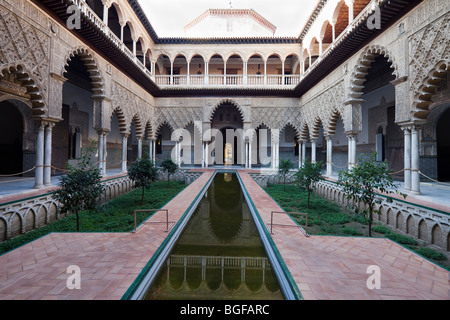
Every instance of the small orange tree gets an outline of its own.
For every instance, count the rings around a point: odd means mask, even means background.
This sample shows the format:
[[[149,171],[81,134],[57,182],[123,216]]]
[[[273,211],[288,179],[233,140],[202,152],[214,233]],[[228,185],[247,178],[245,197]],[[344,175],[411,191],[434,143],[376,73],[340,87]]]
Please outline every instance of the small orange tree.
[[[397,187],[394,183],[391,173],[388,169],[388,165],[386,161],[380,162],[376,162],[376,151],[367,157],[361,156],[356,166],[350,169],[339,172],[339,183],[343,186],[343,190],[347,198],[354,200],[352,207],[356,214],[362,214],[367,220],[369,228],[369,237],[372,236],[373,213],[381,214],[380,210],[375,208],[375,204],[380,204],[383,200],[379,193],[390,194],[395,193],[403,195],[406,199],[406,195],[398,192]],[[355,205],[355,199],[357,205],[360,201],[365,205],[362,209]],[[394,200],[390,197],[387,197],[385,201],[390,202]]]

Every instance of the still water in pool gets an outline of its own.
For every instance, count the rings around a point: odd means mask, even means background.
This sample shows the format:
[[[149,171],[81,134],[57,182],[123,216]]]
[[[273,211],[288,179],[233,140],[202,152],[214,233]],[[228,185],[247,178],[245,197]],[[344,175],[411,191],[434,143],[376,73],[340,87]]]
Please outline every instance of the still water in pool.
[[[150,287],[145,298],[154,300],[163,299],[189,300],[204,299],[245,299],[249,300],[254,299],[262,300],[267,299],[283,299],[277,280],[272,270],[261,240],[246,202],[236,175],[232,173],[217,173],[211,185],[191,218],[164,265]]]

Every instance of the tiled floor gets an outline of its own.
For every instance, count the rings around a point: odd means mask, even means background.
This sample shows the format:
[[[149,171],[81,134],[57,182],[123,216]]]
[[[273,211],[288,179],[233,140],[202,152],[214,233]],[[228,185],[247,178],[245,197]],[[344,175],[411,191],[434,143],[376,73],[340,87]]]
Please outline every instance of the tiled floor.
[[[53,233],[41,238],[4,255],[0,256],[0,300],[52,299],[65,300],[121,299],[125,293],[164,240],[167,235],[164,231],[166,224],[154,223],[147,223],[139,228],[137,233]],[[172,201],[165,206],[169,211],[169,220],[176,221],[180,218],[214,172],[209,170],[183,191]],[[77,265],[81,271],[81,289],[68,290],[67,285],[67,279],[72,275],[67,273],[67,268],[72,265]],[[149,221],[165,221],[164,213],[157,213]]]
[[[11,252],[0,256],[0,300],[19,299],[78,299],[82,300],[105,299],[120,299],[136,278],[165,238],[164,224],[144,224],[137,233],[92,233],[50,234]],[[295,227],[275,226],[273,239],[298,287],[304,299],[450,299],[450,273],[389,240],[349,237],[314,236],[306,237]],[[214,172],[208,169],[204,174],[166,206],[170,212],[170,220],[178,220]],[[269,224],[271,210],[281,210],[276,204],[245,171],[238,171],[264,222]],[[81,268],[81,290],[69,290],[65,284],[69,276],[66,269],[73,264]],[[381,273],[381,289],[370,290],[365,283],[371,274],[367,274],[367,266],[379,265]],[[275,224],[293,224],[292,220],[285,215],[276,215]],[[161,216],[156,215],[153,219],[161,221]]]
[[[414,299],[418,300],[427,299],[450,299],[450,272],[415,254],[411,251],[387,239],[382,239],[355,237],[315,236],[305,237],[297,228],[281,226],[275,226],[272,237],[279,251],[291,273],[304,299],[334,299]],[[240,171],[241,177],[259,213],[266,224],[270,223],[270,211],[280,211],[279,207],[251,177],[246,171]],[[368,289],[367,280],[374,272],[367,273],[368,266],[379,266],[381,289]],[[273,223],[284,224],[295,224],[286,216],[276,216]]]

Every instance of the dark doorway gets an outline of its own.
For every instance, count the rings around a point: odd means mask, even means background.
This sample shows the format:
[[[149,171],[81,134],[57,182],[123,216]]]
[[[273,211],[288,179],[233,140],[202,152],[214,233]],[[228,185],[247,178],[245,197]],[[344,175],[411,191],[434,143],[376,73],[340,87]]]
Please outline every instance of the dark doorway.
[[[444,111],[437,122],[436,131],[438,166],[438,181],[450,181],[450,107],[445,111]]]
[[[0,158],[0,174],[15,174],[23,171],[23,142],[24,120],[21,113],[14,104],[8,101],[0,102],[0,109],[2,113],[2,117],[0,117],[0,154],[2,155]]]
[[[238,140],[236,136],[233,137],[232,140],[228,141],[227,137],[227,131],[229,131],[228,136],[232,136],[237,133],[235,133],[235,129],[231,128],[224,128],[220,130],[223,138],[223,164],[226,165],[238,165]]]

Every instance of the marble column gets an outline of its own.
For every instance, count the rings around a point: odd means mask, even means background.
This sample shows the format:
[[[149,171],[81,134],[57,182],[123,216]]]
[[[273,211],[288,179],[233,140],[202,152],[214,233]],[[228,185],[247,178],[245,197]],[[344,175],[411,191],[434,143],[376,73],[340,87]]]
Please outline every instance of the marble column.
[[[404,133],[404,191],[410,191],[411,189],[411,127],[403,127],[402,129]]]
[[[137,139],[138,143],[138,152],[137,157],[138,159],[142,159],[142,137],[138,137]]]
[[[302,159],[302,168],[304,164],[304,163],[306,160],[306,141],[303,141],[302,146],[301,152],[302,156],[301,155]]]
[[[302,164],[301,150],[302,146],[301,147],[302,143],[299,139],[298,144],[298,168],[301,168]]]
[[[311,140],[311,162],[316,162],[316,144],[317,140],[313,139],[315,140]]]
[[[44,183],[45,187],[49,187],[52,186],[51,180],[52,160],[52,130],[55,124],[51,122],[46,125],[45,132],[44,137],[45,135],[45,144],[44,151],[45,149],[44,162]]]
[[[249,147],[248,158],[248,163],[249,169],[252,169],[252,143],[250,142],[248,143]]]
[[[411,130],[411,193],[417,195],[421,194],[420,187],[420,172],[419,174],[420,167],[419,144],[419,137],[420,127],[414,125]]]
[[[97,131],[99,139],[98,144],[98,168],[100,169],[101,175],[105,176],[106,174],[106,161],[107,153],[106,142],[106,138],[107,132],[105,131],[100,130],[98,131]]]
[[[356,134],[350,133],[351,134],[347,134],[348,142],[348,169],[352,169],[356,164]]]
[[[149,158],[153,163],[153,140],[148,140],[149,148]]]
[[[244,163],[246,170],[248,167],[248,151],[249,147],[248,146],[248,142],[245,142],[245,157]]]
[[[327,147],[327,151],[326,158],[327,156],[326,169],[326,174],[327,176],[331,176],[332,174],[332,141],[333,137],[331,136],[326,136]]]
[[[44,188],[44,146],[45,126],[45,122],[36,122],[37,126],[36,148],[35,177],[35,183],[34,188],[39,189]]]
[[[128,149],[128,139],[129,135],[127,134],[122,134],[122,155],[121,172],[123,173],[127,173],[127,169]]]
[[[206,141],[205,146],[205,168],[208,168],[209,164],[209,156],[208,151],[209,153],[208,148],[209,150],[208,145],[208,144]]]

